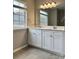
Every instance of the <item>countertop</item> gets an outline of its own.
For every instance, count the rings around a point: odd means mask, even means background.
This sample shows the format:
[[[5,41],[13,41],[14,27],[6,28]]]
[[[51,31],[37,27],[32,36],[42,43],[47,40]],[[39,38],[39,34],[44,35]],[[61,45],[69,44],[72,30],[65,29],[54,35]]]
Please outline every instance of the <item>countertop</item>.
[[[65,31],[65,27],[63,26],[47,26],[43,27],[32,27],[28,29],[37,29],[46,30],[50,30],[61,31]]]

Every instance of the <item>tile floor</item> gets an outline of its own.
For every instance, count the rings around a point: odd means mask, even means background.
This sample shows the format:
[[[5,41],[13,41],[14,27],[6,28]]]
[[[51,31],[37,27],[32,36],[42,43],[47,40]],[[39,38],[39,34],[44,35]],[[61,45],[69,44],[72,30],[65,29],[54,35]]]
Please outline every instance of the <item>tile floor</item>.
[[[25,48],[21,50],[15,53],[14,52],[13,59],[64,59],[64,57],[56,56],[58,55],[51,54],[45,51],[39,49],[33,48]]]

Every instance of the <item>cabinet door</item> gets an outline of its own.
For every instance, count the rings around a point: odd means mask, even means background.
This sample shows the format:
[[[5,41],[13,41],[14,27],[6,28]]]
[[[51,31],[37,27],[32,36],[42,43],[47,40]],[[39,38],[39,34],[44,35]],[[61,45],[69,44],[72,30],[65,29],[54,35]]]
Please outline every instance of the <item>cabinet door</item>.
[[[29,31],[30,36],[29,34],[29,40],[28,40],[30,45],[36,46],[37,47],[41,47],[41,30],[35,29],[37,30],[33,29]]]
[[[36,44],[34,45],[41,48],[41,30],[37,30],[36,33],[36,37],[35,35],[36,39],[35,37],[36,40]]]
[[[64,41],[65,37],[64,39],[64,33],[63,32],[55,31],[54,34],[54,51],[59,53],[64,54],[64,47],[65,49],[64,45],[65,45]]]
[[[47,50],[52,50],[51,45],[52,47],[52,40],[53,38],[52,31],[44,30],[46,31],[42,31],[44,32],[43,35],[44,39],[43,37],[43,48]]]

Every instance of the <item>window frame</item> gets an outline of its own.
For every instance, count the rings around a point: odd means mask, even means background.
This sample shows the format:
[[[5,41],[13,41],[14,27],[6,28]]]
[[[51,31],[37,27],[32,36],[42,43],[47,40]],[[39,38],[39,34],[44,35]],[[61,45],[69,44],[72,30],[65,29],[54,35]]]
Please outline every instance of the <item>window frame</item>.
[[[27,13],[26,15],[27,12],[25,7],[26,6],[22,7],[18,5],[13,4],[13,28],[22,28],[26,27],[24,28],[28,27],[26,26],[27,22],[26,24],[26,19]],[[19,14],[20,12],[21,9],[24,10],[24,15],[18,14],[15,14],[14,12],[14,8],[18,8],[19,10]],[[14,19],[14,15],[20,16],[19,17],[18,24],[14,24],[15,20]],[[20,17],[24,17],[23,24],[21,23],[22,19],[21,21]],[[18,0],[17,2],[19,3]],[[25,4],[24,3],[24,5],[25,5]]]

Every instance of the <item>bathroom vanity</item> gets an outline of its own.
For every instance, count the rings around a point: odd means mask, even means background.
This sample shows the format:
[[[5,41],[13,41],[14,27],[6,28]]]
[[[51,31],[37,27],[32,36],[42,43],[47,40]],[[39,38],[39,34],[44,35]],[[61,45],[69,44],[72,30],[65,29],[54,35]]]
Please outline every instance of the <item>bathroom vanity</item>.
[[[65,34],[64,27],[57,27],[55,30],[53,26],[53,28],[51,27],[43,27],[41,28],[29,28],[29,36],[28,34],[29,38],[28,36],[29,40],[28,38],[29,45],[33,45],[32,46],[36,47],[49,51],[53,52],[51,53],[59,54],[64,56],[65,52]]]

